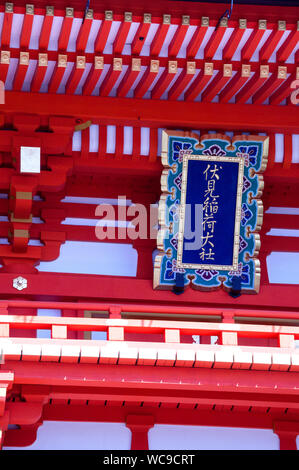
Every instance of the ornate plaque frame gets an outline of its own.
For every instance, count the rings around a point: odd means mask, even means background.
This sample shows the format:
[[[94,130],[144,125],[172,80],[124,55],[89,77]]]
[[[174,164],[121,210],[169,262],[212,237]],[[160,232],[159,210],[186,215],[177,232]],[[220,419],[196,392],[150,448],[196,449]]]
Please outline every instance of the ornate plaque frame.
[[[217,134],[207,134],[200,137],[195,133],[176,131],[163,131],[162,138],[162,151],[161,156],[164,169],[161,176],[161,187],[162,193],[159,204],[159,229],[157,239],[157,245],[159,252],[155,257],[154,268],[154,289],[172,289],[176,283],[176,273],[183,275],[185,287],[189,285],[193,288],[206,291],[221,288],[228,290],[232,287],[232,279],[235,275],[241,279],[243,293],[258,293],[260,285],[260,264],[258,257],[260,246],[260,238],[258,233],[261,229],[263,218],[263,205],[261,200],[264,184],[262,173],[266,170],[269,145],[269,140],[268,136],[242,135],[233,136],[232,141],[227,135]],[[191,159],[214,163],[219,162],[239,162],[234,231],[233,263],[229,265],[197,263],[182,263],[182,255],[188,163]]]

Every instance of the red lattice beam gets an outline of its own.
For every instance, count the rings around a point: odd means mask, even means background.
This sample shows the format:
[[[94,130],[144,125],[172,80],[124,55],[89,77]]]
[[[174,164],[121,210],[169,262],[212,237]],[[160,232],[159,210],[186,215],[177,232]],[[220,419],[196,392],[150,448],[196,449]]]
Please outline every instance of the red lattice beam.
[[[98,53],[102,53],[106,45],[109,34],[112,26],[113,18],[113,13],[114,12],[106,10],[105,13],[104,19],[102,21],[97,37],[95,41],[95,52]]]
[[[37,65],[31,84],[31,91],[34,92],[39,92],[46,73],[47,72],[48,64],[48,57],[46,53],[40,53]]]
[[[46,7],[46,12],[43,23],[39,39],[39,49],[42,50],[47,50],[48,48],[50,36],[51,33],[54,16],[54,9],[51,5]]]
[[[196,55],[202,43],[208,29],[209,25],[209,18],[207,17],[202,17],[201,20],[201,25],[198,26],[190,41],[188,46],[187,47],[187,57],[190,58],[195,58]]]
[[[239,27],[235,28],[225,46],[223,49],[223,60],[232,60],[232,58],[237,50],[245,32],[247,27],[247,20],[245,19],[240,19],[239,22]]]
[[[20,48],[29,48],[30,39],[31,35],[34,16],[34,6],[32,5],[26,5],[26,11],[24,17],[21,34],[20,39]]]
[[[6,79],[10,63],[10,52],[8,51],[3,51],[2,49],[0,59],[0,79],[4,84],[6,81]]]
[[[150,65],[147,69],[143,75],[136,88],[135,87],[134,96],[136,98],[142,98],[148,90],[151,85],[155,79],[159,71],[159,61],[157,60],[151,60]]]
[[[297,21],[297,26],[295,30],[290,32],[290,33],[286,40],[281,46],[277,52],[276,59],[278,62],[282,62],[287,60],[295,48],[298,43],[299,39],[299,21]]]
[[[265,84],[256,92],[251,101],[255,104],[260,104],[264,103],[266,99],[270,97],[273,92],[286,80],[287,76],[287,71],[286,67],[282,66],[279,66],[278,69],[277,73],[273,73],[269,80],[267,80]]]
[[[188,101],[193,101],[200,93],[211,79],[213,75],[213,64],[211,63],[205,63],[203,68],[188,89],[185,94],[185,100]]]
[[[233,97],[250,78],[251,76],[251,67],[252,66],[243,64],[242,67],[241,71],[237,72],[227,85],[221,92],[219,96],[219,102],[224,103],[228,103]]]
[[[212,80],[204,91],[202,95],[202,102],[212,101],[220,91],[231,78],[232,76],[232,66],[231,64],[227,64],[223,66],[223,70],[218,72],[216,77]]]
[[[61,83],[61,81],[64,75],[67,65],[67,56],[65,55],[58,55],[58,60],[57,62],[50,81],[48,87],[48,92],[51,93],[56,93]]]
[[[93,10],[89,9],[88,9],[84,17],[83,22],[79,31],[79,32],[76,43],[76,50],[81,53],[85,51],[89,36],[93,21]]]
[[[246,103],[249,98],[254,95],[257,91],[264,83],[268,78],[269,76],[269,66],[267,65],[261,65],[260,67],[260,71],[255,73],[251,79],[246,83],[242,89],[236,96],[236,103]]]
[[[122,71],[122,59],[118,58],[114,58],[113,60],[113,64],[111,65],[109,70],[105,77],[105,78],[100,88],[100,96],[107,96],[109,95],[117,80]]]
[[[254,29],[243,48],[242,49],[241,54],[242,60],[249,60],[251,59],[259,44],[267,28],[267,21],[265,20],[259,20],[258,23],[258,27]]]
[[[17,91],[19,91],[22,89],[29,64],[29,53],[27,52],[20,52],[20,57],[18,66],[15,75],[13,82],[13,89]]]
[[[134,59],[133,57],[131,66],[129,66],[127,71],[118,87],[117,94],[118,97],[126,97],[126,96],[130,90],[134,83],[141,70],[141,59],[135,58]]]
[[[103,71],[104,67],[104,61],[103,57],[95,56],[93,65],[82,88],[82,94],[85,95],[91,95],[94,90]]]
[[[272,32],[265,43],[261,49],[259,53],[259,57],[260,61],[268,61],[273,53],[280,40],[284,34],[286,30],[286,22],[284,21],[279,21],[277,26]]]
[[[214,31],[207,44],[204,51],[204,57],[207,59],[212,59],[214,56],[226,31],[227,29],[228,24],[228,20],[226,17],[221,20],[219,27]]]
[[[171,23],[171,15],[167,14],[164,14],[162,24],[160,24],[158,29],[151,44],[150,49],[150,54],[154,56],[158,56],[159,55],[165,40],[168,31]]]
[[[158,99],[162,96],[177,73],[177,62],[175,61],[168,61],[168,66],[164,71],[161,76],[156,83],[153,89],[152,88],[151,97],[153,99]]]
[[[5,3],[5,7],[4,14],[2,30],[1,37],[1,48],[5,47],[9,47],[10,43],[12,26],[13,14],[13,4],[11,3]]]
[[[131,12],[125,12],[123,21],[122,21],[120,26],[113,44],[113,48],[114,54],[122,54],[123,49],[125,44],[131,27],[132,21],[132,16],[133,16]]]
[[[143,16],[143,23],[141,23],[132,42],[131,51],[134,55],[140,54],[142,48],[144,44],[147,37],[147,35],[151,25],[151,14],[147,13],[146,12]]]
[[[74,94],[81,79],[85,69],[86,64],[85,61],[85,57],[83,56],[78,56],[76,60],[76,63],[74,64],[73,69],[66,84],[65,91],[66,94]]]

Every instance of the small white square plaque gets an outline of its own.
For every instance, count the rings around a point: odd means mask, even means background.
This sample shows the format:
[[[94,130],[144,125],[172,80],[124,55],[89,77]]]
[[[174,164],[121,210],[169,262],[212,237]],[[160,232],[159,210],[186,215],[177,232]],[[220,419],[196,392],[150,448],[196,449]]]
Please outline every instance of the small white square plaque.
[[[23,173],[40,173],[40,147],[21,147],[20,152],[20,172]]]

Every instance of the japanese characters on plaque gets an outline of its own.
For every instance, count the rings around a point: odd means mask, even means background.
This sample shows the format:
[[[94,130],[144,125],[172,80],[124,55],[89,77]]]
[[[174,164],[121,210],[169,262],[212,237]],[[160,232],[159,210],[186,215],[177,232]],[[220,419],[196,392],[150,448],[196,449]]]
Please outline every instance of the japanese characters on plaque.
[[[260,283],[260,264],[258,258],[260,243],[259,232],[262,224],[263,208],[261,198],[263,187],[263,180],[261,173],[266,169],[268,150],[268,137],[243,135],[234,137],[231,141],[227,135],[209,134],[200,137],[195,134],[171,131],[163,131],[162,144],[162,162],[164,166],[161,178],[162,193],[159,205],[159,230],[157,240],[158,253],[155,258],[154,269],[154,289],[172,289],[176,284],[178,276],[183,277],[185,287],[189,286],[202,290],[212,290],[222,287],[227,290],[231,290],[233,278],[240,278],[242,293],[258,293]]]

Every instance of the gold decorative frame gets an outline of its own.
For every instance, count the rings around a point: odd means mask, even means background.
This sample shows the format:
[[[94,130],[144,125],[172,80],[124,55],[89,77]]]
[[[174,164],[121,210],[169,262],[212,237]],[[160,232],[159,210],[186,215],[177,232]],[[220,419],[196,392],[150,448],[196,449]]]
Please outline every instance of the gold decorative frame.
[[[193,155],[192,154],[183,156],[181,196],[180,213],[178,236],[177,265],[178,268],[194,269],[199,269],[236,270],[238,267],[239,241],[241,215],[242,193],[244,169],[244,159],[240,157],[208,156],[204,155],[205,156]],[[188,164],[189,160],[195,160],[217,162],[228,162],[239,163],[237,188],[236,197],[235,222],[234,229],[233,264],[231,265],[196,264],[182,263],[185,215],[187,183]]]

